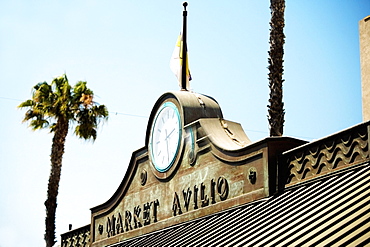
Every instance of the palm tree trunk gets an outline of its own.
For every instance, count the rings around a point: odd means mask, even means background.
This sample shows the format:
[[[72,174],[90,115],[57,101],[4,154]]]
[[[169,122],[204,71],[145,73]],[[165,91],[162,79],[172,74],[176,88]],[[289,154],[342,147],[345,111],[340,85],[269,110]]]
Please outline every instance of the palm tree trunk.
[[[270,127],[270,136],[282,136],[283,132],[284,120],[285,111],[284,113],[283,92],[283,85],[284,80],[282,79],[283,71],[283,59],[284,51],[283,46],[285,42],[285,36],[283,30],[285,24],[284,17],[285,4],[285,0],[270,0],[271,5],[270,7],[271,11],[270,34],[270,47],[269,56],[270,56],[268,60],[269,64],[269,78],[270,96],[268,110],[269,114],[268,119]]]
[[[56,243],[55,236],[55,219],[57,203],[57,199],[62,163],[62,157],[64,153],[65,140],[68,132],[69,123],[65,118],[60,117],[57,122],[54,135],[52,144],[51,157],[51,170],[49,178],[48,188],[47,195],[47,200],[45,201],[46,211],[46,217],[45,222],[46,226],[45,235],[46,247],[51,247]]]

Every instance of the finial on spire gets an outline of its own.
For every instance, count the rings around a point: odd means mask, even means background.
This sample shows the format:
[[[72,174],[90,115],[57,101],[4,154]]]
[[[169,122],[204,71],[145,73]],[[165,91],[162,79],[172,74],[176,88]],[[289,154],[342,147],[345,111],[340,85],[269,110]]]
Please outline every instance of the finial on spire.
[[[188,4],[187,2],[183,2],[184,11],[186,11],[186,6],[187,8]]]
[[[187,2],[183,2],[184,9],[183,12],[183,29],[181,34],[180,35],[176,45],[171,59],[170,66],[171,69],[175,74],[179,81],[179,85],[181,90],[184,91],[188,91],[190,86],[189,82],[192,78],[189,70],[187,58],[187,44],[186,40],[187,36],[187,13],[186,8],[189,4]]]

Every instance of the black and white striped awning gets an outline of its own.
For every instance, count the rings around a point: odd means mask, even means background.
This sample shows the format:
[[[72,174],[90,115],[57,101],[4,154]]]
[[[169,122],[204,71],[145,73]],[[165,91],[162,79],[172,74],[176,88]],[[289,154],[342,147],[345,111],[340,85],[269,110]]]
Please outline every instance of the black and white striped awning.
[[[369,162],[327,175],[323,177],[287,188],[281,194],[191,221],[183,223],[118,243],[110,246],[118,247],[129,246],[302,246],[344,246],[348,245],[355,246],[361,246],[370,245],[370,208],[369,204],[370,192],[370,181]]]

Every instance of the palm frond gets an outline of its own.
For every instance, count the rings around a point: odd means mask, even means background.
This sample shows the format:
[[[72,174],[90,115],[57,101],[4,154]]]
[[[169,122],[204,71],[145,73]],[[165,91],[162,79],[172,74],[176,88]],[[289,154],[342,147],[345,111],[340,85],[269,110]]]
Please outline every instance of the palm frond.
[[[54,123],[49,126],[50,130],[50,133],[55,132],[56,128],[56,123]]]
[[[94,129],[94,125],[90,124],[91,125],[84,123],[86,124],[81,124],[76,126],[75,131],[74,133],[80,138],[87,140],[90,140],[95,141],[95,140],[97,136],[97,132],[95,127]]]
[[[71,87],[65,74],[63,74],[63,75],[53,79],[53,80],[51,84],[54,90],[54,95],[55,99],[53,103],[53,110],[55,115],[62,115],[63,117],[68,119],[71,118],[70,110],[71,98]]]
[[[21,108],[29,108],[25,114],[24,121],[30,121],[30,126],[34,129],[39,129],[49,127],[51,132],[54,132],[56,127],[55,122],[61,117],[72,123],[76,122],[75,134],[79,137],[85,139],[91,139],[95,140],[97,133],[96,129],[101,121],[106,121],[108,118],[108,111],[106,107],[93,101],[93,91],[87,87],[87,81],[78,81],[73,88],[70,86],[67,76],[64,74],[61,76],[54,78],[50,84],[46,82],[40,82],[33,87],[33,94],[31,99],[21,103],[18,107]]]
[[[82,108],[76,113],[76,117],[75,118],[78,124],[75,129],[75,134],[79,137],[85,139],[91,139],[95,140],[96,139],[97,131],[96,132],[97,127],[100,122],[108,119],[108,112],[107,108],[103,105],[95,105],[90,108]]]
[[[31,109],[29,109],[25,114],[25,116],[23,122],[27,121],[36,117],[36,118],[38,117],[42,117],[38,112]]]
[[[16,107],[20,108],[31,107],[36,103],[32,100],[31,99],[27,100],[23,102]]]
[[[49,126],[49,122],[46,120],[42,118],[38,118],[31,120],[30,125],[30,126],[32,129],[33,130],[43,129],[48,127]]]
[[[81,107],[90,108],[92,107],[94,103],[93,100],[93,95],[94,97],[93,91],[86,86],[87,82],[85,81],[78,81],[74,87],[73,90],[73,103],[74,107],[76,110]]]
[[[52,93],[52,89],[50,85],[46,82],[42,82],[40,83],[39,83],[35,86],[34,87],[33,93],[32,100],[36,102],[46,104],[50,104]]]
[[[93,111],[95,112],[96,116],[97,116],[101,119],[106,120],[108,120],[109,113],[107,107],[104,105],[98,105],[97,107],[97,105],[93,107]]]

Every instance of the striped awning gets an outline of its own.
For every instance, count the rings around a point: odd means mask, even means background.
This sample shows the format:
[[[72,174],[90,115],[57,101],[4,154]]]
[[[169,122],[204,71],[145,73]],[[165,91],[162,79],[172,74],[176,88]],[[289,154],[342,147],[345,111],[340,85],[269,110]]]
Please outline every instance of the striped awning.
[[[370,208],[369,204],[370,192],[370,181],[369,162],[330,174],[314,180],[285,189],[281,194],[244,205],[191,221],[183,223],[118,243],[110,246],[118,247],[129,246],[301,246],[340,246],[359,246],[370,245]]]

